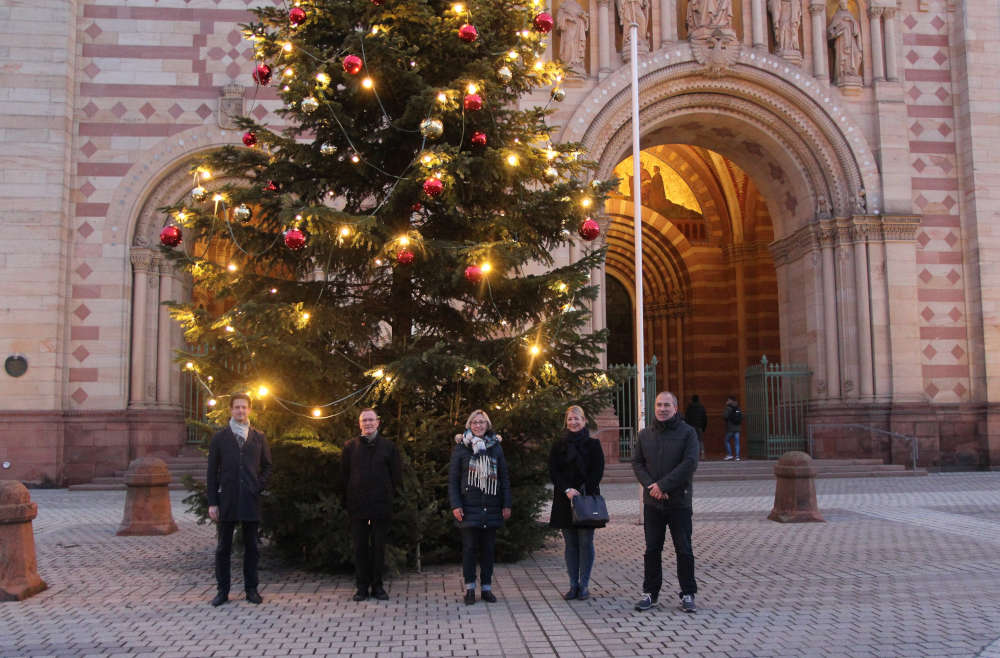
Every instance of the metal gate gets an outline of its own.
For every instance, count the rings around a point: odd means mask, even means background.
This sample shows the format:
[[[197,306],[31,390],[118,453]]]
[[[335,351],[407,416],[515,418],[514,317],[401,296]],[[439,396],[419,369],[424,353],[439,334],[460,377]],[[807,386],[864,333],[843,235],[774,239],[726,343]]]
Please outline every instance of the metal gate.
[[[808,430],[805,420],[809,396],[811,372],[805,364],[790,364],[783,367],[778,363],[769,363],[764,355],[759,364],[748,367],[745,374],[746,402],[744,425],[750,457],[758,459],[776,459],[786,452],[793,450],[808,451]]]
[[[621,364],[609,368],[614,374],[614,378],[617,383],[613,401],[615,411],[619,420],[619,460],[631,459],[634,445],[637,437],[637,422],[636,413],[638,393],[636,388],[637,370],[635,364]],[[656,392],[656,368],[657,360],[654,354],[649,364],[645,366],[645,412],[648,425],[653,415]]]

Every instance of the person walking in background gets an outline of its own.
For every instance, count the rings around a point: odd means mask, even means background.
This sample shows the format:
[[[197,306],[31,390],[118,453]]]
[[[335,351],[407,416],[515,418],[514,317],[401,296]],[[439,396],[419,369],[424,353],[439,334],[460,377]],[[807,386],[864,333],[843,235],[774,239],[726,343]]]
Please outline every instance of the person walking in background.
[[[217,546],[215,556],[215,573],[218,592],[210,604],[216,607],[227,603],[231,582],[231,558],[233,535],[237,524],[241,524],[244,547],[243,571],[246,600],[254,604],[263,603],[258,588],[260,494],[266,487],[272,464],[269,446],[263,433],[251,427],[249,421],[251,401],[246,393],[235,393],[230,398],[230,420],[227,426],[211,438],[206,479],[209,517],[218,524]]]
[[[730,460],[741,461],[740,452],[740,432],[743,414],[739,407],[739,403],[734,395],[730,395],[727,399],[723,414],[723,418],[726,424],[726,431],[724,443],[726,452],[725,460]]]
[[[698,395],[693,395],[690,402],[685,411],[684,420],[696,430],[700,448],[700,458],[704,461],[705,453],[703,434],[707,427],[707,412],[705,408],[701,403]]]
[[[683,612],[696,612],[695,597],[697,589],[692,541],[693,492],[692,482],[698,463],[698,442],[695,430],[678,417],[677,410],[677,399],[672,393],[664,391],[657,395],[654,405],[655,423],[639,432],[633,460],[633,470],[643,489],[643,516],[645,540],[643,594],[635,606],[636,611],[646,611],[657,605],[662,582],[662,552],[667,527],[669,528],[675,551],[677,575],[680,587],[680,604]]]
[[[567,600],[585,600],[589,598],[589,587],[591,571],[595,560],[594,535],[595,527],[573,526],[571,500],[582,493],[588,495],[599,495],[605,464],[604,456],[600,441],[590,436],[584,411],[581,407],[574,405],[565,410],[565,435],[553,444],[549,458],[549,473],[554,487],[549,526],[561,529],[565,542],[565,560],[570,582],[569,590],[562,597]]]
[[[385,546],[391,520],[393,498],[402,487],[402,471],[400,455],[393,442],[379,433],[379,419],[374,409],[366,408],[359,415],[360,436],[354,437],[345,444],[342,455],[342,481],[345,487],[345,506],[349,514],[354,553],[357,590],[352,600],[360,602],[368,599],[370,586],[371,596],[378,600],[389,599],[383,581]]]
[[[452,513],[461,530],[463,550],[463,575],[465,586],[464,603],[469,606],[475,603],[476,565],[478,560],[480,568],[481,598],[484,602],[492,603],[498,601],[492,591],[492,580],[495,556],[496,532],[511,515],[512,498],[507,464],[500,444],[501,438],[493,432],[489,416],[482,410],[474,410],[467,419],[465,432],[455,436],[456,444],[452,453],[449,470],[449,496]]]

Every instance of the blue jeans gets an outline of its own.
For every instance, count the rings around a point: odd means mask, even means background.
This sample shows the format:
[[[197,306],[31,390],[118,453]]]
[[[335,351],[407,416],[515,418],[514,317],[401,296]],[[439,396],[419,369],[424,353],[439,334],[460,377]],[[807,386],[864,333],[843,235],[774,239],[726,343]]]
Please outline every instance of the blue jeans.
[[[575,527],[561,530],[565,541],[565,559],[571,588],[588,589],[591,571],[595,560],[594,537],[595,528]]]
[[[730,444],[731,439],[734,439],[735,447],[735,458],[740,458],[740,431],[735,432],[727,432],[725,436],[725,447],[727,456],[734,456]]]

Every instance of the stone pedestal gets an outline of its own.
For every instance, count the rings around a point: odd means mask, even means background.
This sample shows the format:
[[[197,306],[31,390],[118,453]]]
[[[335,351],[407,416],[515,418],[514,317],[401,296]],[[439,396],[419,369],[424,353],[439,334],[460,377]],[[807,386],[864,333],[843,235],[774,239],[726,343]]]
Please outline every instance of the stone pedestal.
[[[23,600],[46,589],[47,585],[38,575],[35,549],[32,526],[32,521],[37,515],[37,503],[31,502],[28,490],[19,481],[2,481],[0,485],[0,601],[14,601]]]
[[[799,451],[789,451],[782,455],[775,467],[776,484],[774,506],[767,519],[783,523],[824,522],[817,506],[815,483],[816,470],[809,455]]]
[[[127,493],[123,520],[116,535],[164,535],[174,533],[178,528],[172,517],[168,488],[171,477],[165,462],[161,459],[145,457],[134,460],[130,465],[125,477]]]

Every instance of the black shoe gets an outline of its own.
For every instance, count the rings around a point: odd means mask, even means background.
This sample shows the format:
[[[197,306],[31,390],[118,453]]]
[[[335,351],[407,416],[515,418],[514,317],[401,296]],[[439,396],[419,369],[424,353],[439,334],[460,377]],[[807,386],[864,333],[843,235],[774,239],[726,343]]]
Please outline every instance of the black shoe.
[[[697,610],[693,594],[685,594],[681,596],[681,602],[680,606],[683,611],[689,613],[693,613]]]
[[[263,600],[261,596],[256,589],[246,590],[246,600],[251,603],[257,605],[262,604]]]
[[[640,611],[646,611],[658,605],[658,598],[648,593],[643,593],[642,597],[635,605],[635,610]]]
[[[385,601],[389,599],[389,596],[382,586],[377,586],[372,588],[371,594],[374,599],[381,601]]]
[[[467,605],[472,605],[476,602],[475,591],[472,589],[467,589],[464,596],[464,603]]]
[[[489,590],[483,590],[481,593],[481,599],[488,603],[497,603],[497,597]]]
[[[587,588],[581,588],[577,596],[577,600],[582,601],[586,600],[590,598],[589,589]]]
[[[563,600],[573,600],[578,598],[578,591],[579,593],[578,587],[572,586],[563,596]]]
[[[212,599],[211,604],[214,608],[222,605],[228,603],[228,593],[218,592],[216,596]]]
[[[356,602],[361,602],[367,600],[368,597],[367,590],[358,589],[351,599]]]

